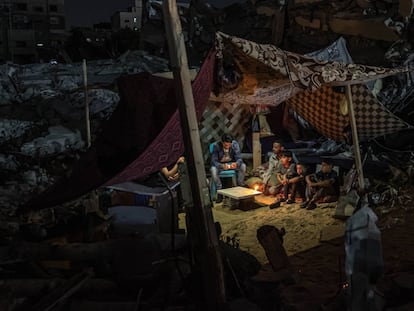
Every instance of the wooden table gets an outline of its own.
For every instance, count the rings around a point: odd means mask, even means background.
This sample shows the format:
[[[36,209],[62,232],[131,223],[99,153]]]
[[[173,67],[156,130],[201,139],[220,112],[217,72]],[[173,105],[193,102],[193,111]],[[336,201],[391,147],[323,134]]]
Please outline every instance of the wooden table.
[[[217,190],[217,193],[223,195],[223,197],[229,199],[223,201],[223,207],[228,206],[232,209],[236,209],[236,208],[244,210],[249,210],[258,207],[254,200],[254,196],[263,193],[252,189],[239,186],[235,187]]]

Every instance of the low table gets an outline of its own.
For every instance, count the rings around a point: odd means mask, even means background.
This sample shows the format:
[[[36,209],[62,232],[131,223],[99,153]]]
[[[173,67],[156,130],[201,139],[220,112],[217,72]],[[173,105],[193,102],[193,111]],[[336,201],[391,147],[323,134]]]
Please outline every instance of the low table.
[[[236,209],[236,208],[244,210],[249,210],[258,207],[254,200],[254,196],[261,194],[262,192],[247,188],[238,186],[236,187],[229,188],[217,190],[217,193],[223,195],[224,199],[229,198],[228,202],[223,201],[223,206],[229,205],[230,209]]]

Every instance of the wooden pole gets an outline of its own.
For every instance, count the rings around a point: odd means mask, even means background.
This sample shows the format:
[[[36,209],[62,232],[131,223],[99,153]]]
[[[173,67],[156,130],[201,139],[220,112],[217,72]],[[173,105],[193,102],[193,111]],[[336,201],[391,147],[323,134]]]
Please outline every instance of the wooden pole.
[[[346,95],[348,106],[348,110],[350,122],[352,133],[353,147],[354,145],[355,162],[358,178],[359,190],[364,190],[365,188],[361,156],[359,145],[358,135],[355,117],[352,95],[351,87],[348,83],[346,86]]]
[[[86,133],[87,147],[89,148],[91,144],[91,138],[90,121],[89,102],[88,96],[87,79],[87,70],[86,59],[83,59],[82,65],[83,73],[84,88],[85,108],[85,115],[86,129]]]
[[[192,244],[195,266],[195,272],[199,274],[202,279],[203,301],[199,301],[201,310],[225,310],[225,292],[223,266],[218,244],[218,240],[211,210],[212,205],[207,184],[198,126],[192,91],[184,40],[177,8],[175,0],[165,0],[163,4],[164,21],[168,43],[171,63],[174,79],[176,96],[180,115],[183,138],[185,146],[188,169],[194,206],[189,206],[187,213],[188,219],[187,223],[190,239]]]
[[[253,168],[256,168],[262,164],[261,162],[262,154],[260,139],[260,132],[253,132],[252,136],[253,162]]]

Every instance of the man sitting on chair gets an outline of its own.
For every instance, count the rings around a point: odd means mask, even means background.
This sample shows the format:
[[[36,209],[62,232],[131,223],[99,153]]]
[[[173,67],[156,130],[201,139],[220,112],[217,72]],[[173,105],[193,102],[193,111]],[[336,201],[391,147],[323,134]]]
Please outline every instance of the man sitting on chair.
[[[220,172],[224,170],[235,170],[237,175],[237,184],[240,186],[244,186],[244,181],[246,169],[246,165],[242,161],[240,147],[238,143],[232,136],[228,134],[223,134],[221,142],[217,142],[214,146],[213,151],[211,157],[211,172],[212,178],[216,185],[216,190],[222,189],[222,183],[219,177]],[[216,203],[220,203],[222,200],[222,196],[218,194],[217,198]]]

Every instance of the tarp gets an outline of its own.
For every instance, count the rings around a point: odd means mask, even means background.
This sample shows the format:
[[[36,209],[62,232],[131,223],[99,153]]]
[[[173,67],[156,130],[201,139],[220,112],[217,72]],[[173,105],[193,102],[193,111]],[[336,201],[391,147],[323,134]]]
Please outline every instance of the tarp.
[[[163,167],[173,163],[184,151],[179,115],[175,97],[173,80],[144,74],[137,74],[121,77],[118,82],[121,101],[111,117],[105,125],[95,143],[81,158],[75,166],[69,177],[61,179],[57,184],[44,193],[25,204],[20,210],[48,208],[69,201],[103,185],[109,185],[136,179],[157,171]],[[214,75],[215,54],[212,50],[208,55],[192,85],[197,116],[199,120],[207,104],[212,87]]]
[[[346,100],[343,86],[348,84],[352,85],[353,96],[358,133],[361,140],[367,139],[398,131],[408,127],[409,125],[388,111],[371,93],[364,83],[369,81],[407,71],[409,68],[397,68],[393,69],[344,63],[333,61],[324,61],[282,50],[274,46],[266,44],[260,44],[243,39],[226,35],[218,32],[216,44],[219,57],[222,61],[221,80],[222,85],[220,99],[226,102],[241,104],[275,106],[287,100],[302,118],[311,124],[318,132],[327,137],[343,142],[349,123],[349,118],[346,112]],[[235,72],[229,75],[229,67]]]

